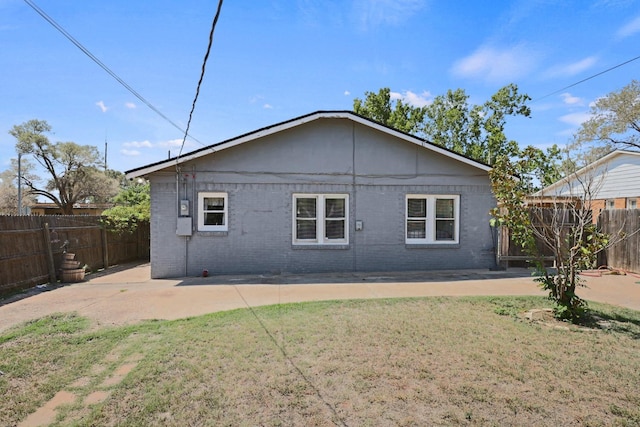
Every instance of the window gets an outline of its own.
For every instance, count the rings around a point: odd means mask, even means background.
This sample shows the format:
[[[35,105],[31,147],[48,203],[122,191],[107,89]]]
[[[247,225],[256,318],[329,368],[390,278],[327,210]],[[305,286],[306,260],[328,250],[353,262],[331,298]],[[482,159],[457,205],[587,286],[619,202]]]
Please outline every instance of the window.
[[[293,194],[293,244],[348,244],[348,195],[344,194]]]
[[[627,209],[637,209],[637,198],[628,198],[627,201]]]
[[[407,195],[406,200],[406,243],[424,244],[426,243],[449,244],[459,243],[459,196],[455,195]]]
[[[611,210],[615,209],[615,200],[611,199],[607,199],[609,200],[606,200],[606,208],[607,210]]]
[[[207,192],[198,194],[198,231],[228,231],[228,212],[227,193],[213,193]]]

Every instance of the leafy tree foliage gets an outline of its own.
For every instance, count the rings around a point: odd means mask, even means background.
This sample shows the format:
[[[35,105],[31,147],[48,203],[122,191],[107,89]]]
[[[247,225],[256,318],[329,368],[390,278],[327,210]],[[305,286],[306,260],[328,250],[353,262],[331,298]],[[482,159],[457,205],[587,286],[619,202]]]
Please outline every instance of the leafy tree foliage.
[[[111,201],[116,205],[102,213],[105,218],[105,222],[112,228],[121,231],[133,231],[137,226],[139,222],[150,220],[150,186],[148,181],[140,180],[129,182],[123,179],[121,188],[118,194]]]
[[[48,176],[48,180],[42,186],[36,181],[23,176],[23,181],[33,195],[45,197],[55,203],[67,215],[73,214],[73,207],[75,203],[88,201],[99,202],[105,202],[117,192],[117,181],[107,176],[100,168],[102,159],[96,147],[85,145],[79,145],[73,142],[63,142],[51,143],[45,133],[51,132],[51,127],[46,121],[36,120],[32,120],[15,126],[8,132],[18,140],[16,147],[19,153],[31,154],[44,169]]]
[[[353,105],[354,112],[388,126],[407,133],[416,134],[421,133],[426,110],[425,107],[415,107],[403,102],[399,99],[392,104],[390,88],[381,88],[378,93],[370,92],[365,92],[365,97],[364,101],[358,98],[355,99]]]
[[[614,148],[633,148],[640,149],[640,82],[634,79],[630,84],[595,101],[591,108],[591,118],[582,124],[574,138],[574,144],[579,146],[588,143],[597,143],[606,147],[610,150]]]
[[[406,132],[421,136],[436,144],[484,163],[491,164],[500,156],[518,154],[517,142],[507,139],[505,132],[506,120],[508,116],[518,116],[529,117],[530,110],[526,103],[530,99],[527,95],[519,93],[516,85],[511,84],[500,89],[487,101],[481,105],[469,105],[469,97],[463,89],[450,90],[444,95],[435,97],[430,105],[423,107],[415,107],[397,100],[395,104],[391,103],[390,88],[380,89],[378,93],[366,92],[364,101],[356,98],[354,102],[354,112]]]

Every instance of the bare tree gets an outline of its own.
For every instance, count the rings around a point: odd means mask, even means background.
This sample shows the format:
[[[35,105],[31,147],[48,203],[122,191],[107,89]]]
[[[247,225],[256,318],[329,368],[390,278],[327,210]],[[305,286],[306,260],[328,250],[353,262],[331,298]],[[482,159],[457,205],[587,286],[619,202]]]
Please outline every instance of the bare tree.
[[[19,213],[18,204],[18,163],[17,159],[11,159],[11,167],[0,173],[0,214],[7,215],[15,215]],[[21,175],[30,180],[36,180],[39,178],[33,173],[34,165],[28,159],[22,159],[21,164]],[[23,209],[32,206],[37,200],[35,196],[26,188],[22,195],[22,205]]]

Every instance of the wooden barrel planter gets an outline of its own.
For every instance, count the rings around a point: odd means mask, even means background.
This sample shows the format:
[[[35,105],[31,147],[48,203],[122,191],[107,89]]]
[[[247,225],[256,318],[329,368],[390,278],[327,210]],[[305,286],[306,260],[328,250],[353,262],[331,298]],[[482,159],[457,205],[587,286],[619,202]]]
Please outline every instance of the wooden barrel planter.
[[[85,272],[84,268],[79,268],[80,262],[75,260],[75,254],[71,253],[63,253],[63,259],[62,264],[60,272],[60,281],[67,283],[79,282],[84,280]]]
[[[61,281],[67,283],[79,282],[84,280],[85,273],[85,269],[71,269],[67,270],[61,270]]]

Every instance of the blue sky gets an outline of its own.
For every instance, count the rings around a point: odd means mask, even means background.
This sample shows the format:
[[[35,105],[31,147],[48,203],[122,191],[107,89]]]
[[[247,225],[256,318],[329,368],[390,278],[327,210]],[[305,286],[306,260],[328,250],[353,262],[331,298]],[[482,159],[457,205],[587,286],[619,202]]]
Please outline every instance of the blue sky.
[[[463,88],[475,103],[482,103],[503,85],[514,83],[533,98],[531,119],[517,118],[509,121],[508,136],[523,145],[566,144],[581,122],[587,119],[590,102],[640,77],[640,59],[552,96],[544,96],[640,55],[640,0],[555,1],[535,0],[513,1],[358,0],[225,0],[216,30],[212,50],[189,133],[206,145],[318,110],[351,110],[354,98],[383,87],[419,106],[450,89]],[[96,145],[102,152],[107,139],[109,168],[124,171],[177,155],[183,134],[151,110],[81,52],[22,0],[0,0],[0,170],[6,169],[15,152],[15,140],[8,133],[12,126],[35,118],[48,121],[54,130],[51,140]],[[45,12],[168,118],[185,128],[218,1],[184,0],[122,1],[33,0]],[[185,152],[202,146],[188,139]]]

